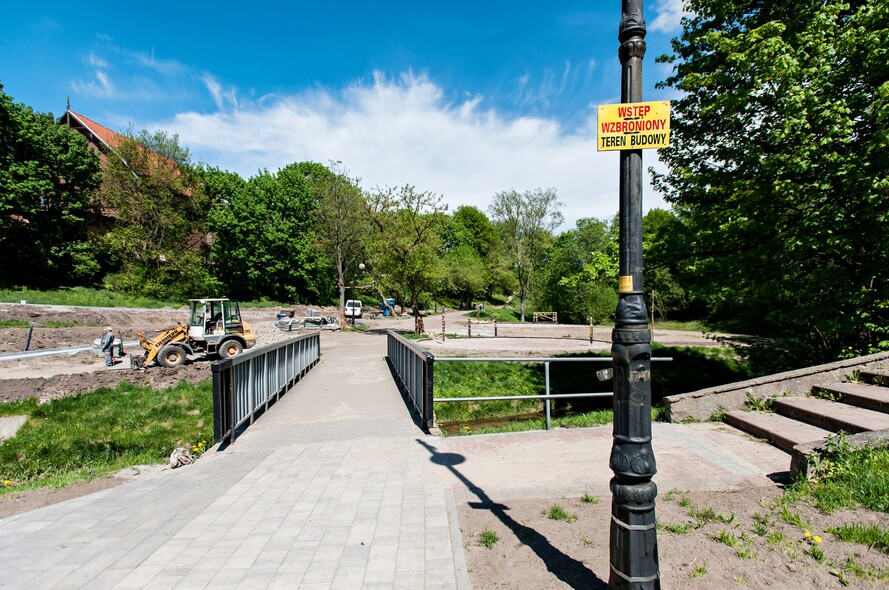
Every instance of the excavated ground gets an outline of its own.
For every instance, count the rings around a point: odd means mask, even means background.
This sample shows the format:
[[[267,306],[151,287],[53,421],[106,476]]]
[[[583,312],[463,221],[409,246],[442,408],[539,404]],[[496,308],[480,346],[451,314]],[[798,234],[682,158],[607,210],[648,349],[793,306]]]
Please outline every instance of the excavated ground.
[[[183,380],[194,383],[211,378],[210,364],[199,359],[178,368],[151,367],[148,371],[130,369],[130,355],[143,353],[140,347],[127,347],[125,356],[115,360],[115,367],[105,367],[102,357],[91,351],[13,360],[0,361],[0,403],[34,397],[42,402],[103,387],[113,387],[122,381],[158,388],[170,387]],[[20,304],[0,304],[0,321],[21,320],[34,324],[29,350],[34,351],[92,345],[102,334],[103,327],[111,326],[117,336],[125,342],[136,341],[138,331],[151,338],[157,331],[187,320],[187,308],[169,309],[100,308]],[[253,324],[258,347],[296,334],[279,331],[274,324],[278,311],[293,311],[297,317],[305,313],[305,306],[286,310],[272,308],[243,310],[243,317]],[[0,328],[0,353],[22,352],[27,344],[29,328]],[[322,315],[336,315],[334,308],[320,308]],[[68,327],[42,327],[53,323],[72,326]]]

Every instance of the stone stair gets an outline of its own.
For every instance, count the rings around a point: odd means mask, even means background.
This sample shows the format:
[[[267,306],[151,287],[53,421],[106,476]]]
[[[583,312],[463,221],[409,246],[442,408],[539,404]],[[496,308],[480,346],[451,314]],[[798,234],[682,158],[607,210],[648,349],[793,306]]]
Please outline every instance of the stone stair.
[[[813,397],[785,397],[772,400],[773,412],[736,410],[725,413],[724,421],[734,427],[759,438],[765,439],[786,452],[792,453],[795,446],[815,443],[841,431],[851,434],[889,429],[889,372],[863,372],[859,375],[861,383],[844,382],[820,384],[813,387],[812,392],[820,395]]]

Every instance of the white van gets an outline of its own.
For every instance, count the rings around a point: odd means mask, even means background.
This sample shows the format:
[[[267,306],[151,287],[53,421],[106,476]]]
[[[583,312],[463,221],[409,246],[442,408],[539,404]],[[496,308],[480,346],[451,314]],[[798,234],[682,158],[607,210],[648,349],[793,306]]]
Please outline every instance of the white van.
[[[363,313],[362,304],[360,300],[348,300],[345,305],[344,315],[348,318],[361,318]]]

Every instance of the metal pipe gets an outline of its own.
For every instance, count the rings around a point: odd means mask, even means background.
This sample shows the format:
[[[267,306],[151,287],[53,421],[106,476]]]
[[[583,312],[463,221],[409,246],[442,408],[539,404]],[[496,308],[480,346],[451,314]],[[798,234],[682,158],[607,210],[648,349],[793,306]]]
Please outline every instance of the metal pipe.
[[[613,358],[607,357],[516,357],[512,358],[506,357],[502,358],[496,357],[443,357],[435,356],[436,362],[530,362],[613,362]],[[672,361],[673,357],[656,357],[649,360],[653,362],[658,361]]]
[[[26,345],[24,349],[25,352],[29,351],[33,330],[35,325],[34,322],[30,322],[29,330],[27,338]]]
[[[545,404],[545,429],[550,430],[551,408],[550,385],[550,362],[545,362],[545,389],[546,393]]]
[[[606,397],[612,396],[613,392],[595,392],[591,393],[556,394],[544,395],[528,395],[518,396],[514,395],[500,396],[469,397],[455,398],[433,398],[433,403],[458,402],[487,401],[527,400],[534,399],[556,399],[579,398]]]

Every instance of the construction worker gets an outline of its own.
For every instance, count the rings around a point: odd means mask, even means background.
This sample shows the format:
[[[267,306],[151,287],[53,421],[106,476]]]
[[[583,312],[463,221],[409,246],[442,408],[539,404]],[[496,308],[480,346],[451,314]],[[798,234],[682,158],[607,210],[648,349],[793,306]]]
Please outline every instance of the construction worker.
[[[114,335],[111,327],[105,327],[101,341],[101,347],[105,360],[106,366],[113,366],[113,349]]]

